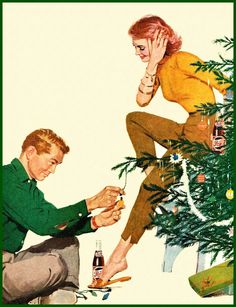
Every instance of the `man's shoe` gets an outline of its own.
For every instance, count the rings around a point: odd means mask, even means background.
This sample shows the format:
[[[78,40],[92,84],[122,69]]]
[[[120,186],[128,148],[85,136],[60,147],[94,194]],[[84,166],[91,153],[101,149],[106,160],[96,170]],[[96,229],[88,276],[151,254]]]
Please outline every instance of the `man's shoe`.
[[[41,304],[41,297],[37,297],[28,302],[28,304]]]
[[[58,289],[51,294],[47,296],[41,297],[40,304],[76,304],[77,300],[77,297],[75,292],[61,289]]]

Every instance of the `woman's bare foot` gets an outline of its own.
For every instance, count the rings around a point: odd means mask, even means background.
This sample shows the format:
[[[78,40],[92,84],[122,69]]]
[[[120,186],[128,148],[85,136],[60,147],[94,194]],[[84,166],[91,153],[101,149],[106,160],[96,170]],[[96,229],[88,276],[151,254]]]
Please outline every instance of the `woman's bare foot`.
[[[127,263],[126,258],[124,258],[122,259],[117,261],[111,258],[110,258],[105,265],[102,271],[100,278],[104,281],[106,282],[107,281],[116,274],[125,270],[128,268],[128,264]]]

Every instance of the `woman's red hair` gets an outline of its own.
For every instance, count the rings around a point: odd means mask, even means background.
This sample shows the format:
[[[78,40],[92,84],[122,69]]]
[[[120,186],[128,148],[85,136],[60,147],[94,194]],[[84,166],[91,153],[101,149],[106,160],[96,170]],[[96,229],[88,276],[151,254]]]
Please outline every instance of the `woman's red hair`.
[[[164,30],[164,34],[168,35],[168,41],[166,51],[166,55],[170,55],[176,52],[180,49],[182,44],[182,40],[181,37],[176,34],[173,30],[164,20],[157,16],[151,15],[147,15],[135,22],[130,28],[128,32],[129,35],[134,39],[148,39],[148,38],[152,40],[154,39],[154,34],[157,29]]]

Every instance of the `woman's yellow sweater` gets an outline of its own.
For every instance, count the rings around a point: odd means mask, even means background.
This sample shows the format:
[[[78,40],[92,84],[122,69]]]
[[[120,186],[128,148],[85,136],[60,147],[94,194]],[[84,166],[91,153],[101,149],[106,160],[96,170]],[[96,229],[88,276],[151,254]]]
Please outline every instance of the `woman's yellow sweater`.
[[[212,88],[213,87],[223,94],[225,94],[226,90],[229,86],[228,82],[224,84],[219,84],[216,79],[216,75],[212,72],[204,72],[200,70],[195,72],[197,67],[190,64],[199,61],[203,64],[203,61],[193,54],[186,52],[180,51],[170,56],[166,56],[158,65],[156,83],[154,90],[154,94],[160,85],[164,97],[169,101],[179,103],[188,113],[196,111],[195,105],[199,105],[202,103],[215,103],[215,97]]]

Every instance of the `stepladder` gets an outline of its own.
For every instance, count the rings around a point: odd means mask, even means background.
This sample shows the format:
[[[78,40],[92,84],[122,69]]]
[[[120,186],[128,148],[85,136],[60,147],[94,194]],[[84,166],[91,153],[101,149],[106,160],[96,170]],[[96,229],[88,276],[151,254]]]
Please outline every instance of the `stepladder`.
[[[177,257],[184,248],[178,245],[174,245],[172,246],[166,243],[165,246],[164,259],[163,257],[162,270],[164,272],[172,272],[174,264],[175,261]],[[211,256],[210,254],[202,253],[201,251],[197,251],[196,274],[197,273],[209,268],[210,266],[210,262]],[[234,292],[233,285],[229,285],[220,291],[221,296],[222,295],[233,295]],[[199,246],[201,246],[201,242],[198,242]]]

